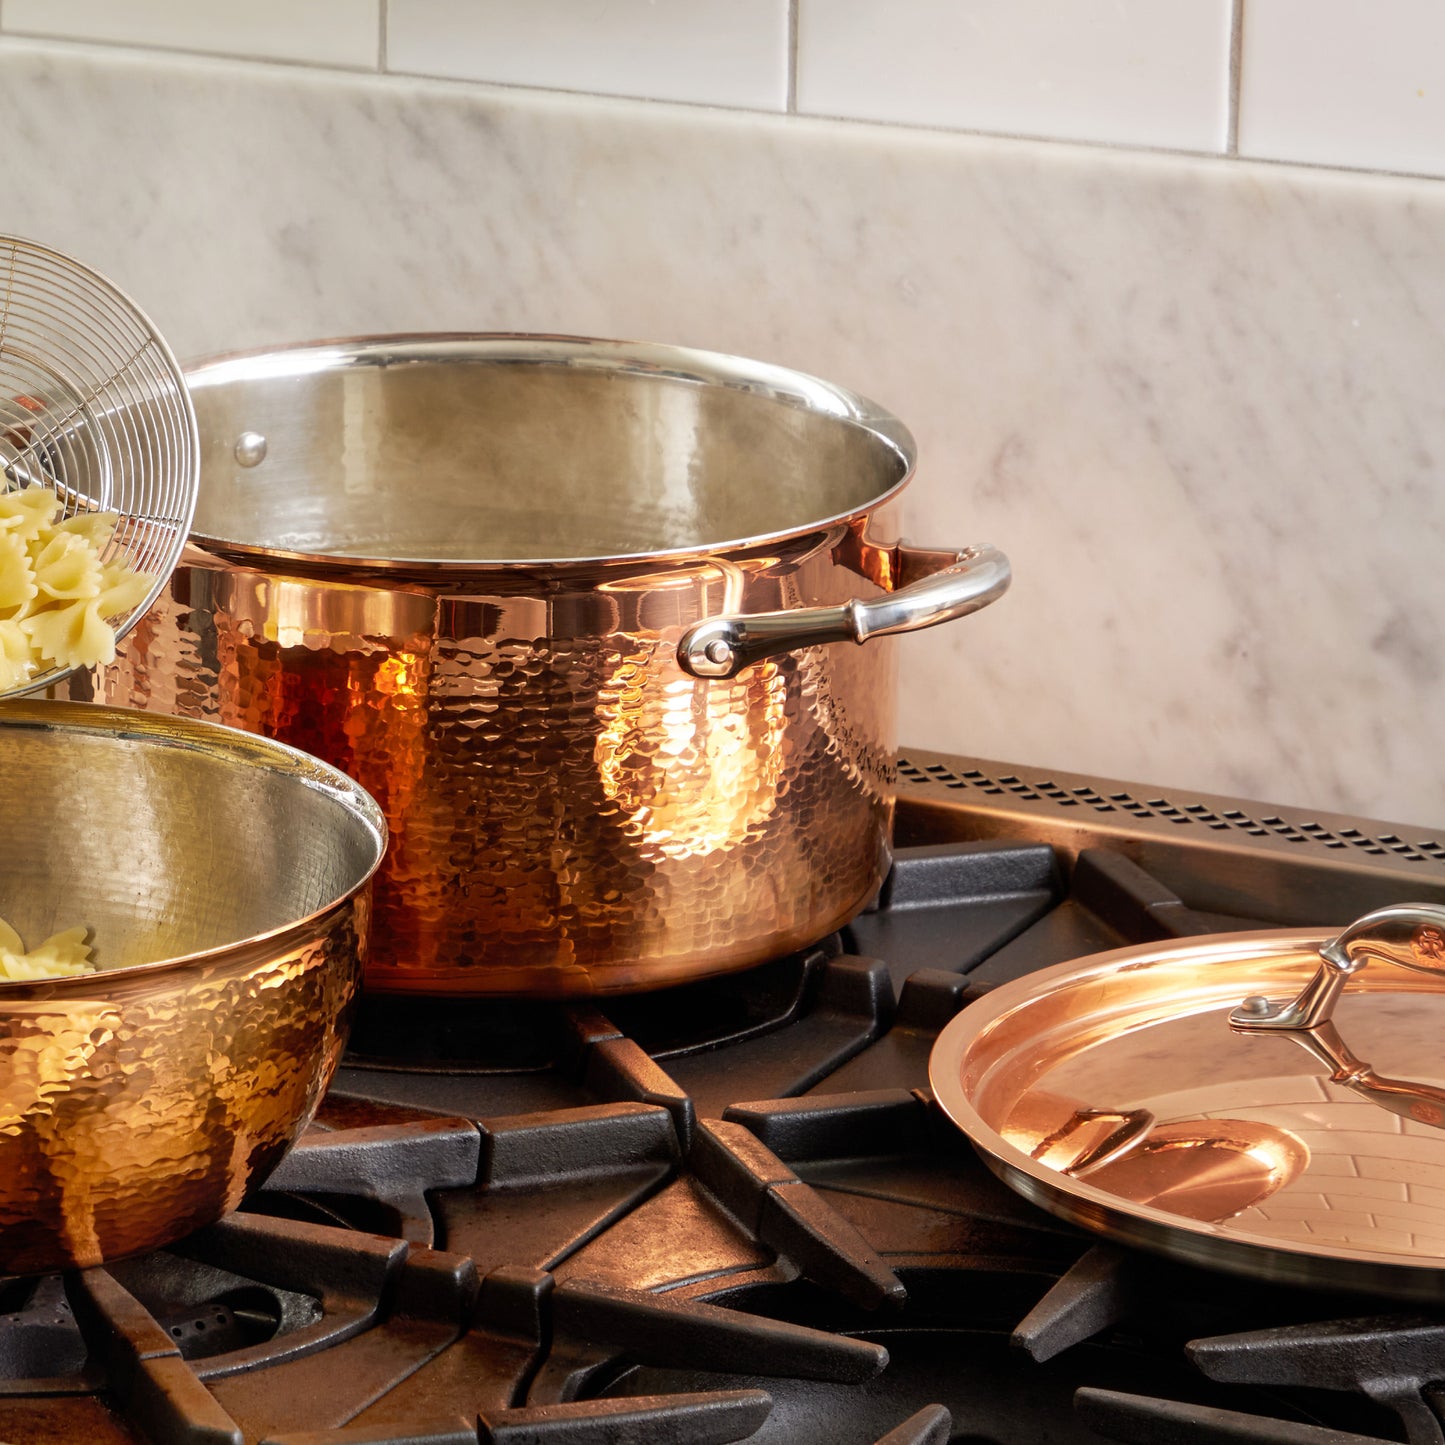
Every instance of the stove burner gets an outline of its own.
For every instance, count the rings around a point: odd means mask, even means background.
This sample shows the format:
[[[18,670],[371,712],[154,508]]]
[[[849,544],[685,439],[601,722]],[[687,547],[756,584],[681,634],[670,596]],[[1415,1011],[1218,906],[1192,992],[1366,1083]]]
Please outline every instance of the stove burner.
[[[920,764],[898,863],[876,905],[824,945],[737,976],[594,1006],[382,999],[365,1001],[348,1057],[312,1129],[239,1213],[165,1251],[60,1279],[0,1282],[0,1441],[100,1445],[471,1445],[608,1441],[1071,1442],[1440,1442],[1440,1322],[1364,1301],[1207,1274],[1089,1239],[1003,1188],[933,1107],[923,1083],[938,1028],[992,984],[1082,953],[1125,943],[1295,921],[1336,883],[1340,909],[1445,891],[1445,853],[1415,839],[1409,854],[1351,846],[1348,820],[1244,830],[1222,800],[1129,808],[1102,784],[1086,799],[1067,780],[1002,789],[1006,807],[958,765]],[[1213,850],[1197,869],[1192,831],[1209,833]]]

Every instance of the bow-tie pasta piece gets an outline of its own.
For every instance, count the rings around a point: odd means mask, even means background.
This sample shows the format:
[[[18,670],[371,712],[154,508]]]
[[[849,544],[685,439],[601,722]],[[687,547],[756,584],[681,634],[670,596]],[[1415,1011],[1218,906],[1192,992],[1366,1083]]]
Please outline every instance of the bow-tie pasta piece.
[[[62,505],[59,497],[51,488],[31,488],[0,493],[0,531],[7,531],[27,542],[51,531],[53,520]]]
[[[20,619],[19,626],[30,642],[32,657],[37,660],[42,671],[51,667],[93,666],[114,661],[114,630],[100,617],[98,596],[40,610]]]
[[[86,928],[76,927],[56,933],[27,953],[18,934],[7,922],[0,918],[0,981],[30,981],[52,977],[69,976],[93,972],[96,965],[91,961]]]
[[[0,620],[0,693],[22,685],[33,675],[34,667],[31,643],[18,621],[12,620]]]
[[[34,487],[0,494],[0,693],[17,688],[37,675],[58,668],[89,667],[113,662],[115,651],[113,620],[128,614],[143,602],[154,579],[131,569],[123,558],[103,559],[120,521],[115,513],[84,513],[56,522],[63,509],[60,497],[51,489]]]
[[[79,535],[89,541],[97,551],[102,551],[115,532],[118,521],[117,514],[109,512],[89,512],[77,514],[59,523],[54,529],[55,533]]]
[[[52,601],[92,600],[100,594],[102,569],[99,556],[85,537],[74,534],[63,533],[52,536],[34,557],[34,575],[38,597]]]
[[[34,571],[24,540],[14,532],[0,531],[0,610],[18,608],[30,602],[37,594]]]

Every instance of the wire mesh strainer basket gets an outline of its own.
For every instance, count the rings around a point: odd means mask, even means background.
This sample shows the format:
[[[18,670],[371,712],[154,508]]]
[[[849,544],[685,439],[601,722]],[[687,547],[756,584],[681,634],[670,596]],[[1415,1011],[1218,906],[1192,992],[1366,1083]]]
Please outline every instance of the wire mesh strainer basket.
[[[94,512],[115,512],[120,520],[99,551],[101,562],[123,562],[129,571],[151,579],[146,594],[106,621],[119,639],[151,606],[173,571],[190,529],[198,482],[199,456],[196,420],[182,372],[171,351],[144,313],[114,284],[70,256],[25,239],[0,235],[0,495],[47,487],[61,499],[56,521]],[[0,697],[51,687],[76,668],[52,666],[0,687]]]

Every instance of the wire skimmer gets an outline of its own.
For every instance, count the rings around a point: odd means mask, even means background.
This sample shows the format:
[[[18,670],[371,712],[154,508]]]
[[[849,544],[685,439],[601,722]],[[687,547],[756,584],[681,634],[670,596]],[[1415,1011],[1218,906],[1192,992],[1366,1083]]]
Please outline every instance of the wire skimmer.
[[[120,521],[102,552],[103,561],[123,560],[131,570],[154,579],[144,599],[110,622],[118,639],[138,621],[164,587],[178,559],[190,529],[198,485],[199,449],[196,421],[183,374],[171,350],[141,309],[113,283],[68,255],[19,237],[0,236],[0,493],[36,486],[52,488],[62,500],[64,517],[93,511],[116,512]],[[53,667],[0,696],[36,691],[61,681],[72,669]]]

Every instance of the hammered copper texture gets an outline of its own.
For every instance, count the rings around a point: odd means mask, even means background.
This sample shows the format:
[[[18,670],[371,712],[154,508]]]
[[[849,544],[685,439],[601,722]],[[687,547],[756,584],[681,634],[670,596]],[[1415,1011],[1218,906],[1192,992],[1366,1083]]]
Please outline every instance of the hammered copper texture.
[[[347,771],[381,803],[392,838],[377,880],[368,987],[392,991],[574,995],[653,987],[745,966],[819,938],[857,911],[885,875],[891,826],[895,666],[891,642],[812,648],[753,666],[728,683],[690,678],[676,664],[676,641],[692,622],[720,613],[839,603],[881,591],[858,571],[859,528],[834,527],[732,560],[625,568],[575,564],[444,590],[359,576],[350,584],[232,566],[191,547],[156,607],[123,643],[98,688],[108,701],[216,720],[289,742]],[[887,534],[887,507],[869,515],[869,539]]]
[[[20,1275],[88,1265],[159,1247],[235,1209],[252,1181],[265,1176],[310,1119],[340,1058],[360,980],[368,903],[364,894],[335,907],[288,941],[248,948],[236,959],[154,972],[121,970],[47,984],[6,987],[0,1001],[0,1272]]]
[[[85,1266],[155,1248],[225,1214],[278,1158],[311,1116],[340,1056],[361,977],[370,912],[370,880],[385,848],[380,810],[349,779],[314,759],[244,733],[168,716],[51,701],[6,701],[0,708],[0,774],[5,777],[5,848],[0,851],[0,915],[31,945],[64,928],[85,928],[97,971],[28,981],[0,980],[0,1275]]]

